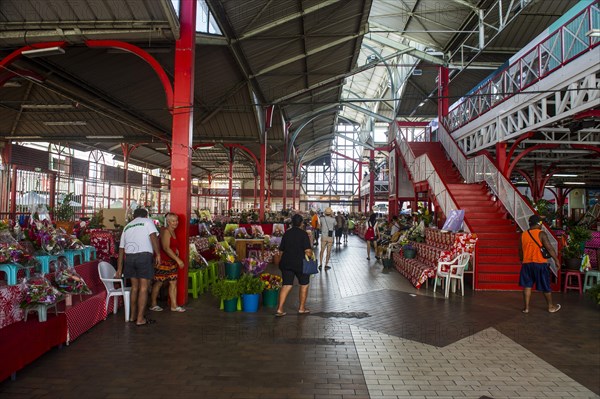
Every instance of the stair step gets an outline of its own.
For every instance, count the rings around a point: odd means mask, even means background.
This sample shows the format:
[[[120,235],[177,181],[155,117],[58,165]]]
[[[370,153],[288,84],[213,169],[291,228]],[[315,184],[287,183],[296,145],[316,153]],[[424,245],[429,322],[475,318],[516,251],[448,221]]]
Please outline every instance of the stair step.
[[[477,227],[477,229],[473,228],[473,232],[478,234],[481,233],[514,233],[515,231],[515,227],[511,225],[502,226],[486,225],[482,225]]]
[[[485,226],[512,226],[511,221],[504,219],[493,218],[489,217],[486,219],[473,219],[467,216],[467,219],[470,225],[476,232],[475,227],[479,228],[480,226],[484,227]]]
[[[487,242],[487,243],[491,242],[514,241],[518,243],[519,236],[515,231],[507,233],[502,232],[488,232],[480,231],[476,232],[479,238],[478,245],[480,245],[480,243]]]
[[[509,243],[505,246],[496,245],[492,246],[484,247],[479,245],[479,240],[476,246],[478,246],[477,251],[478,256],[483,255],[509,255],[518,256],[518,248],[514,246],[517,242],[513,243]]]
[[[513,284],[518,287],[519,273],[483,273],[479,272],[478,279],[478,284],[492,283],[496,282],[497,283],[504,283]]]
[[[465,217],[469,219],[470,220],[480,219],[484,219],[497,218],[498,214],[499,213],[495,212],[491,214],[488,212],[472,212],[466,213],[465,211]],[[509,219],[505,219],[503,220],[507,220]]]
[[[506,273],[515,274],[519,274],[521,268],[520,264],[515,264],[507,265],[509,264],[495,265],[487,265],[483,268],[478,262],[478,272],[482,274],[498,274]]]
[[[517,283],[501,282],[477,282],[477,290],[486,291],[500,291],[498,290],[507,291],[521,291],[522,287],[518,286],[518,281]]]

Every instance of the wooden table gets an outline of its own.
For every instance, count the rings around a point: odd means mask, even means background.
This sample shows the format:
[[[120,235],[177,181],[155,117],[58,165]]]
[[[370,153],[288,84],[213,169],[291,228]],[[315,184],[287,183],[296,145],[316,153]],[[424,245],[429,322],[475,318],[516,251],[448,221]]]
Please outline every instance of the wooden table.
[[[237,239],[236,237],[235,244],[236,248],[237,258],[241,261],[246,258],[247,249],[247,245],[260,245],[261,248],[261,252],[264,251],[264,239]]]

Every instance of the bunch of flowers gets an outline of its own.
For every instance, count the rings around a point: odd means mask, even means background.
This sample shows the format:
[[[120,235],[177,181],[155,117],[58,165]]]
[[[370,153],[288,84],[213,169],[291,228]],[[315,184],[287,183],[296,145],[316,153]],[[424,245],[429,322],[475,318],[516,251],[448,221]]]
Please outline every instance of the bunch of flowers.
[[[199,223],[198,228],[200,237],[208,237],[211,235],[209,230],[205,223]]]
[[[264,236],[264,232],[261,226],[259,225],[253,225],[251,226],[252,236],[254,238],[263,238]]]
[[[234,263],[236,259],[235,254],[233,250],[226,241],[222,241],[224,242],[216,243],[214,246],[214,251],[217,256],[223,261],[230,263]]]
[[[93,293],[91,291],[83,279],[77,273],[74,268],[69,267],[68,265],[60,261],[56,268],[55,277],[55,281],[60,292],[67,294],[80,294],[87,295]]]
[[[50,283],[46,278],[39,274],[36,274],[29,279],[25,281],[26,289],[25,295],[23,300],[20,305],[22,309],[33,305],[42,304],[50,304],[55,303],[63,295],[54,287]]]
[[[282,286],[282,279],[280,276],[268,273],[262,273],[260,276],[261,282],[262,280],[265,285],[265,290],[276,290],[281,288]]]
[[[189,262],[190,268],[195,269],[203,269],[207,267],[208,267],[208,263],[204,257],[199,253],[195,244],[194,243],[190,243],[189,254]]]
[[[267,262],[254,258],[247,258],[243,260],[244,271],[247,273],[257,276],[260,274],[265,270],[267,266]]]
[[[273,225],[273,231],[272,236],[275,237],[282,237],[284,233],[284,225],[279,223]]]
[[[5,229],[0,231],[0,263],[27,263],[31,257],[31,254],[28,254],[24,247],[19,244],[12,236],[9,231]]]
[[[231,224],[227,224],[224,229],[224,236],[227,237],[235,237],[236,229],[240,228],[238,224],[233,224],[229,223]]]
[[[237,238],[244,239],[249,237],[245,228],[243,227],[239,228],[238,227],[235,231],[235,238]]]

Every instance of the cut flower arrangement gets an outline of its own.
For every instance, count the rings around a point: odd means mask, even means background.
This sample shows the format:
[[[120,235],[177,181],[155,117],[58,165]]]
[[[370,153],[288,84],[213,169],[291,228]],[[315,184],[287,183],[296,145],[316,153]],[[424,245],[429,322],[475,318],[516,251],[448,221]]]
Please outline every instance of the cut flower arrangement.
[[[263,282],[265,286],[265,290],[277,290],[281,288],[282,286],[282,279],[280,276],[268,273],[262,273],[260,276],[260,280],[263,281]]]
[[[52,304],[62,297],[62,294],[43,276],[39,274],[36,274],[23,282],[26,286],[26,290],[24,298],[20,305],[21,309],[40,304]]]
[[[244,272],[248,273],[254,276],[258,276],[260,274],[265,270],[267,266],[267,262],[254,258],[247,258],[243,260]]]
[[[60,292],[67,294],[73,294],[88,295],[92,293],[82,277],[78,275],[74,268],[72,268],[63,262],[60,262],[55,273],[55,281]]]

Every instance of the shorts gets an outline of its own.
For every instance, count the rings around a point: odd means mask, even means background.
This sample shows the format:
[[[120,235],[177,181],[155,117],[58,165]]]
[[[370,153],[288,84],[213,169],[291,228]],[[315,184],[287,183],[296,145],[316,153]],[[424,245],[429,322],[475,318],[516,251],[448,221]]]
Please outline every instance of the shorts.
[[[338,237],[342,237],[342,235],[343,229],[341,228],[337,228],[335,231],[335,236]]]
[[[322,245],[332,245],[334,241],[334,239],[333,237],[329,237],[323,234],[321,236],[321,241]]]
[[[537,291],[544,292],[551,292],[550,281],[550,272],[547,263],[523,263],[520,273],[519,286],[526,288],[532,288],[535,283]]]
[[[282,275],[283,285],[293,285],[295,276],[298,280],[299,285],[308,285],[309,283],[310,275],[299,272],[293,270],[285,269],[281,269]]]
[[[154,276],[154,258],[152,253],[144,252],[143,253],[127,254],[125,256],[123,277],[127,278],[138,278],[151,280]]]

